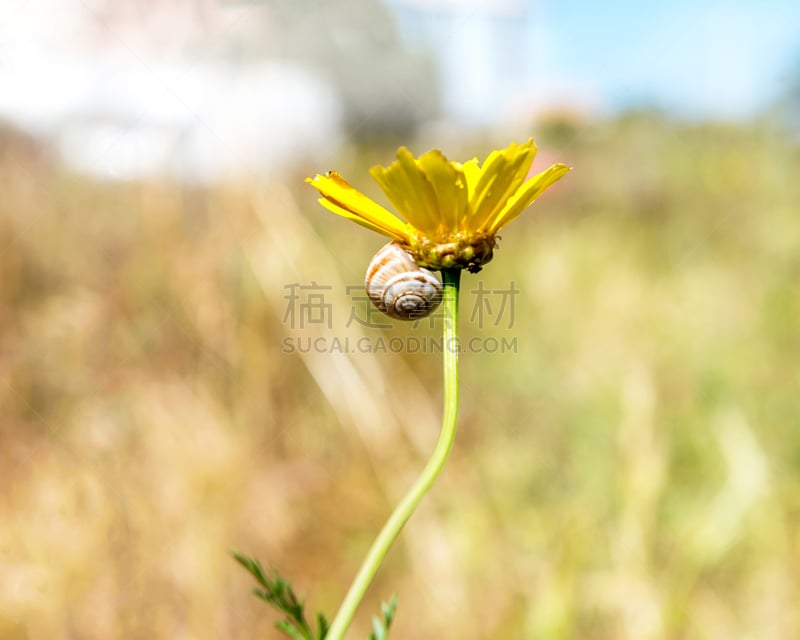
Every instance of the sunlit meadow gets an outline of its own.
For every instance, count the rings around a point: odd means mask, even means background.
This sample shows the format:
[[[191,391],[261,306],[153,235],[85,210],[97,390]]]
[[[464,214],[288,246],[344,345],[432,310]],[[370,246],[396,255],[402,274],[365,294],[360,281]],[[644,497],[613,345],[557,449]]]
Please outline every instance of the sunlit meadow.
[[[762,126],[680,125],[654,113],[600,122],[552,118],[532,130],[542,150],[534,170],[561,159],[576,169],[512,226],[489,269],[463,278],[462,335],[506,339],[506,353],[481,340],[462,356],[462,410],[456,447],[441,479],[403,532],[356,620],[351,637],[366,637],[370,615],[395,591],[401,600],[391,637],[486,639],[776,639],[800,637],[800,375],[800,189],[799,148]],[[347,323],[354,301],[345,288],[358,283],[379,239],[322,211],[302,178],[320,167],[308,167],[293,180],[240,182],[205,190],[162,181],[104,183],[71,174],[25,140],[6,132],[0,173],[0,638],[277,638],[276,615],[250,594],[251,581],[229,557],[230,549],[246,550],[290,577],[313,611],[334,612],[373,535],[419,469],[435,440],[440,408],[440,354],[294,349],[301,337],[368,339],[437,335],[425,325],[400,332]],[[299,323],[289,310],[291,284],[325,285],[332,323]],[[475,311],[478,284],[491,291],[515,288],[513,316],[497,323]],[[368,187],[367,165],[390,160],[394,149],[374,146],[341,157],[338,168]],[[452,155],[476,155],[508,141],[465,139]],[[429,145],[405,142],[419,153]]]

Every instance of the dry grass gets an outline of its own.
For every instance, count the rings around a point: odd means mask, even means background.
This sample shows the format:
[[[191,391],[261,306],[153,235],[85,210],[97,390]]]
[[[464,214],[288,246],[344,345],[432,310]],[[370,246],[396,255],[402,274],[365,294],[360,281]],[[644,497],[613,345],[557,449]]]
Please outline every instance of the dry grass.
[[[798,151],[765,131],[676,126],[650,117],[588,127],[551,152],[577,170],[505,233],[496,263],[465,283],[463,334],[516,338],[517,353],[464,355],[461,434],[444,477],[409,525],[372,590],[352,638],[365,637],[368,615],[396,590],[401,598],[394,638],[777,639],[800,636],[799,432],[800,188]],[[15,154],[0,164],[0,638],[276,638],[273,613],[249,595],[250,580],[227,554],[234,547],[276,565],[317,608],[333,613],[375,531],[432,446],[439,417],[439,359],[435,354],[283,353],[284,337],[396,335],[345,324],[351,303],[343,288],[357,281],[378,239],[323,212],[300,180],[234,185],[207,191],[162,184],[99,184],[67,174],[34,154]],[[285,322],[287,283],[332,285],[333,326],[291,327]],[[489,289],[518,286],[514,327],[477,327],[468,320],[478,279]],[[363,168],[351,168],[354,182],[367,183]]]

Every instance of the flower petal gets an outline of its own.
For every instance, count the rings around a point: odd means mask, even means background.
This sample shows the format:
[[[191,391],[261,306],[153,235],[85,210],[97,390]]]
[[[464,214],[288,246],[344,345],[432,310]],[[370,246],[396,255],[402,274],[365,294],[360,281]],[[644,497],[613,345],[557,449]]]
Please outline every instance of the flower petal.
[[[492,152],[485,162],[473,197],[470,202],[472,214],[471,228],[482,230],[506,204],[508,200],[517,190],[524,181],[536,154],[537,149],[532,139],[521,145],[513,143],[503,151]]]
[[[354,222],[371,230],[377,232],[403,244],[407,244],[409,240],[409,234],[407,231],[402,233],[395,229],[387,226],[378,225],[339,206],[333,202],[324,198],[319,198],[319,203],[334,213]]]
[[[471,203],[473,199],[476,187],[480,178],[481,172],[480,166],[477,158],[474,158],[460,165],[467,181],[468,193],[468,199]]]
[[[435,235],[441,223],[436,195],[432,186],[408,149],[401,147],[398,151],[398,160],[387,167],[375,166],[370,169],[370,173],[393,204],[408,223],[425,234]]]
[[[457,229],[467,210],[468,202],[467,182],[463,172],[458,164],[449,162],[439,150],[433,150],[418,158],[417,163],[424,173],[428,181],[432,186],[436,197],[440,222],[446,228],[452,230]]]
[[[507,224],[521,213],[549,187],[572,169],[564,164],[555,164],[533,177],[523,184],[511,198],[502,210],[494,218],[487,227],[487,232],[496,233],[499,229]]]
[[[331,211],[390,237],[397,239],[408,238],[407,225],[390,212],[350,185],[334,170],[325,175],[318,175],[306,181],[316,188],[323,197],[319,201]]]

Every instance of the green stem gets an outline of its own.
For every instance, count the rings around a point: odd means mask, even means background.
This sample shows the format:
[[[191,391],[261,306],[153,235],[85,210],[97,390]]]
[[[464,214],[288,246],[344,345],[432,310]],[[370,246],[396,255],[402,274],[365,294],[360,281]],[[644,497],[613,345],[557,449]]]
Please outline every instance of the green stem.
[[[397,506],[375,540],[366,557],[329,629],[326,640],[342,640],[366,591],[394,541],[422,499],[429,490],[443,468],[455,438],[458,410],[458,298],[460,274],[460,269],[446,269],[442,271],[444,288],[442,305],[444,313],[443,343],[444,395],[444,411],[442,425],[438,441],[431,457],[421,474]]]

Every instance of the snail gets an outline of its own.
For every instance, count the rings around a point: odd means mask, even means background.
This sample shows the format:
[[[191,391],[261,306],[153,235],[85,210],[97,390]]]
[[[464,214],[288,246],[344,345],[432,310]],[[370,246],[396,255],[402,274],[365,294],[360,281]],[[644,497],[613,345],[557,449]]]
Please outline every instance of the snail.
[[[378,309],[393,318],[404,320],[416,320],[430,315],[439,305],[442,299],[442,283],[432,271],[418,266],[410,253],[397,243],[391,242],[381,248],[372,259],[366,272],[365,285],[368,296]]]

